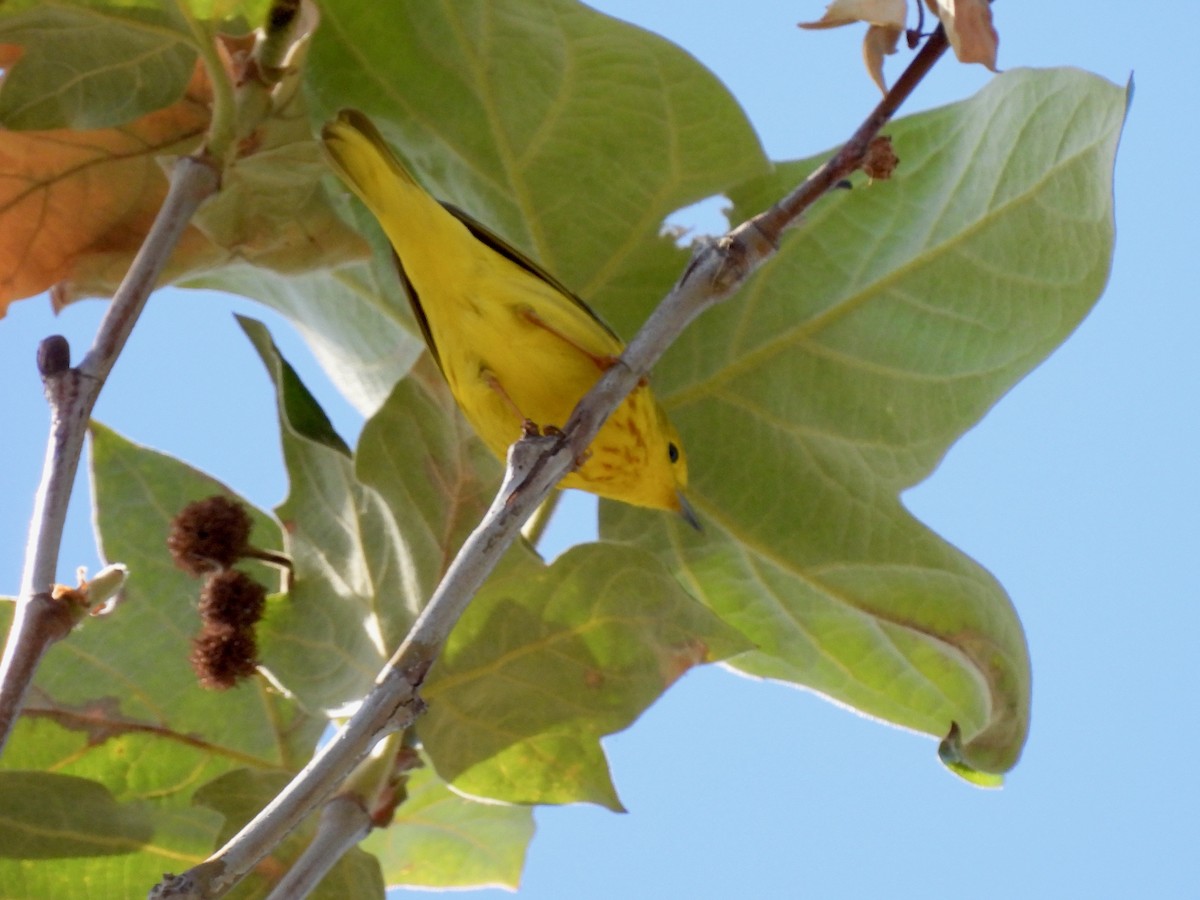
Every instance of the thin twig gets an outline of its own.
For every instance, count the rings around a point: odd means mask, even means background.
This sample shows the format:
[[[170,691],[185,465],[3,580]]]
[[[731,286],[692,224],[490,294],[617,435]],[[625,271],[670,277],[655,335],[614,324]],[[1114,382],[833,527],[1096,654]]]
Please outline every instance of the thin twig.
[[[312,9],[300,16],[301,0],[274,0],[266,31],[269,52],[257,54],[254,61],[271,76],[253,80],[235,92],[213,37],[185,11],[213,89],[212,119],[205,147],[194,155],[178,159],[171,172],[167,196],[128,272],[115,293],[89,352],[76,368],[69,365],[69,348],[59,335],[44,340],[38,350],[38,362],[51,414],[51,428],[41,481],[35,498],[20,592],[0,666],[0,754],[19,715],[24,696],[45,650],[68,634],[82,614],[79,609],[51,597],[67,508],[92,410],[108,376],[173,251],[199,205],[218,190],[224,164],[232,156],[237,135],[260,121],[238,112],[247,92],[267,96],[286,72],[285,63],[292,44],[301,40],[300,25],[312,26]],[[270,102],[256,106],[256,114],[265,114]]]
[[[944,28],[939,25],[895,83],[872,112],[834,156],[814,172],[796,189],[767,211],[754,217],[733,233],[749,226],[761,232],[770,241],[777,243],[783,231],[799,217],[804,210],[859,167],[871,143],[947,49],[949,45]]]
[[[57,365],[42,366],[43,381],[51,415],[51,427],[41,481],[36,494],[17,608],[0,664],[0,752],[10,734],[39,661],[48,648],[67,634],[76,620],[67,605],[51,598],[66,512],[92,409],[107,377],[172,252],[197,207],[219,188],[219,172],[206,158],[184,157],[172,169],[167,196],[142,246],[112,300],[91,349],[77,368]],[[39,360],[53,356],[61,362],[69,353],[60,337],[45,340],[39,352]]]
[[[564,462],[562,452],[542,458],[538,465],[552,467],[555,473],[569,471],[570,458],[580,458],[611,411],[654,364],[683,328],[702,312],[729,296],[777,249],[783,232],[811,205],[859,167],[871,143],[948,47],[944,30],[939,26],[885,97],[835,155],[778,203],[731,230],[727,235],[700,248],[691,259],[679,281],[631,341],[620,359],[624,365],[612,367],[575,409],[563,430],[570,455]]]
[[[307,897],[345,853],[356,846],[370,831],[374,824],[361,798],[350,794],[339,794],[326,803],[322,809],[314,838],[268,896],[267,900],[292,900]]]
[[[525,437],[510,448],[504,482],[482,522],[467,539],[399,649],[384,668],[357,712],[277,797],[210,859],[179,876],[168,876],[152,890],[150,897],[203,900],[224,895],[293,828],[337,789],[347,774],[384,735],[409,726],[424,707],[416,692],[450,632],[480,586],[520,533],[521,526],[588,447],[608,416],[643,377],[685,326],[703,311],[728,297],[777,248],[780,235],[805,209],[861,164],[866,148],[947,47],[940,27],[880,104],[838,153],[777,205],[737,227],[726,236],[699,249],[668,296],[658,306],[619,359],[578,404],[560,435]]]

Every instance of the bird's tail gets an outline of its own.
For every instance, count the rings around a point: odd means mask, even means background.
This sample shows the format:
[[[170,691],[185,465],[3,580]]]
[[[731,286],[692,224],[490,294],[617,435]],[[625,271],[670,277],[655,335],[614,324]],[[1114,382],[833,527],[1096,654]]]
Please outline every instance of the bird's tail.
[[[414,235],[414,230],[445,216],[440,204],[421,187],[387,144],[376,127],[363,113],[345,108],[322,129],[322,140],[326,155],[335,173],[359,196],[380,222],[399,253]]]

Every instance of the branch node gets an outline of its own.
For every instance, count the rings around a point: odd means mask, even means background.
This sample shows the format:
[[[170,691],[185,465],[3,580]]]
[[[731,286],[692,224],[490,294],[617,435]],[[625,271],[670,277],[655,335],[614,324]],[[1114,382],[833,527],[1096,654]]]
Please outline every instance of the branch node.
[[[405,678],[414,691],[422,685],[433,662],[432,658],[423,659],[406,668],[403,673]],[[413,700],[423,709],[425,704],[418,698],[414,695]]]
[[[868,145],[860,164],[862,170],[871,180],[887,180],[892,176],[900,161],[893,146],[890,136],[881,134],[875,136]]]
[[[697,272],[708,259],[715,250],[718,240],[707,236],[694,241],[692,254],[675,287],[675,291],[679,291]]]
[[[548,432],[534,432],[526,431],[522,437],[510,446],[507,456],[505,473],[499,496],[503,496],[505,505],[510,505],[516,500],[522,488],[529,480],[530,475],[560,446],[566,443],[566,435],[562,430],[553,429]]]
[[[176,900],[176,898],[190,898],[200,896],[201,889],[194,874],[196,870],[193,869],[178,875],[171,873],[164,873],[161,881],[152,888],[148,895],[148,900]]]
[[[416,693],[432,663],[431,659],[400,671],[400,677],[410,690],[399,699],[387,720],[381,734],[403,730],[408,727],[427,710],[427,703]]]
[[[41,634],[47,638],[47,645],[66,637],[80,621],[86,611],[86,601],[80,602],[78,595],[68,589],[64,591],[62,585],[56,585],[49,591],[43,591],[31,596],[29,601],[32,607],[41,611],[37,619],[41,628]]]

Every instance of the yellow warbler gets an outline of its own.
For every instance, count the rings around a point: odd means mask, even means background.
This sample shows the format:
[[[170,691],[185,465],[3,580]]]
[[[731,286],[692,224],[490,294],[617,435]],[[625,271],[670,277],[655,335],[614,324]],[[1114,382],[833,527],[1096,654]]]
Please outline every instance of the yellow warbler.
[[[334,170],[375,215],[395,249],[398,268],[427,344],[466,417],[489,448],[503,460],[507,447],[520,437],[525,422],[561,428],[579,400],[621,353],[624,344],[584,303],[535,263],[460,210],[440,203],[419,186],[363,113],[345,109],[323,129],[323,143]],[[635,388],[604,424],[579,467],[560,483],[631,504],[677,511],[695,526],[696,520],[683,495],[687,480],[686,460],[677,432],[645,383]]]

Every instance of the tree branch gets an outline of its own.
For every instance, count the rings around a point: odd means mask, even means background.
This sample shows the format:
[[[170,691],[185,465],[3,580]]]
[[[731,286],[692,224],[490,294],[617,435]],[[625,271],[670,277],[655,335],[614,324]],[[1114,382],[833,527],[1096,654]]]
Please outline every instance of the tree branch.
[[[520,533],[521,526],[566,473],[576,465],[609,415],[646,374],[672,341],[700,313],[730,296],[777,248],[781,234],[809,206],[860,166],[870,143],[947,48],[944,31],[939,27],[876,109],[830,160],[779,203],[697,250],[677,283],[626,348],[618,365],[612,365],[576,407],[560,435],[523,438],[510,448],[504,482],[480,525],[468,537],[427,604],[356,713],[277,797],[210,859],[180,876],[168,876],[152,890],[150,897],[198,900],[222,896],[290,831],[339,788],[342,779],[383,736],[409,726],[425,706],[416,693],[451,630],[484,580]]]
[[[223,166],[236,152],[236,138],[252,130],[271,109],[292,55],[305,41],[315,22],[315,8],[304,0],[273,0],[265,27],[250,59],[254,76],[235,87],[230,81],[214,39],[187,16],[214,90],[212,118],[205,146],[192,156],[180,158],[171,169],[167,196],[127,273],[113,297],[92,346],[77,368],[70,367],[70,348],[60,335],[48,338],[39,346],[37,360],[51,414],[51,427],[41,480],[35,498],[20,591],[0,666],[0,754],[20,712],[24,696],[44,652],[68,634],[84,612],[79,604],[56,600],[52,594],[67,509],[92,410],[106,380],[173,251],[200,204],[219,189]]]
[[[292,900],[308,896],[321,880],[346,852],[355,847],[372,830],[373,822],[361,799],[351,794],[342,793],[336,796],[324,805],[318,822],[316,835],[304,851],[271,892],[266,900]]]
[[[126,276],[115,293],[92,347],[78,367],[69,366],[69,348],[62,337],[47,338],[39,348],[38,361],[51,414],[51,427],[41,481],[34,502],[20,595],[0,666],[0,748],[1,752],[20,712],[23,698],[45,650],[68,634],[80,615],[77,607],[51,597],[67,508],[92,410],[107,377],[172,252],[197,207],[219,188],[219,170],[205,158],[183,157],[172,168],[167,197]]]

